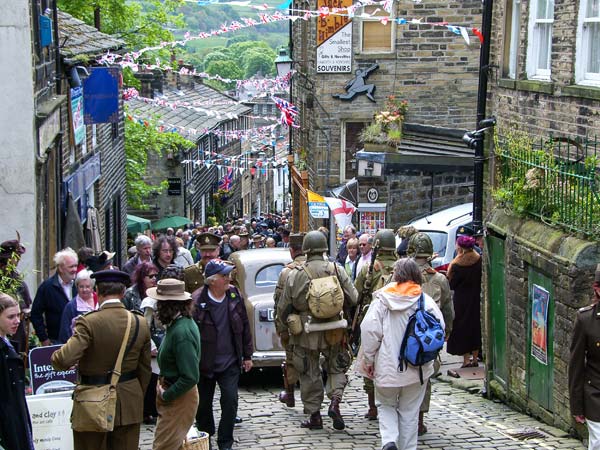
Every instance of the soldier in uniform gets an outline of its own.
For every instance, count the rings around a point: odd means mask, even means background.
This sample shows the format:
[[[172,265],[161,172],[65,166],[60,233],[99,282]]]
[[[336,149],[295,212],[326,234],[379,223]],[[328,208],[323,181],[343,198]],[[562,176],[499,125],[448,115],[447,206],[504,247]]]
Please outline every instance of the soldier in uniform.
[[[415,260],[421,271],[423,279],[422,289],[427,294],[435,301],[442,313],[445,324],[445,332],[446,338],[450,335],[454,314],[452,303],[452,297],[448,279],[442,274],[433,269],[430,263],[434,253],[432,240],[426,233],[418,232],[410,237],[407,249],[407,255]],[[425,395],[419,413],[418,434],[422,435],[427,432],[427,428],[424,423],[424,413],[429,411],[431,392],[431,384],[428,379]],[[434,362],[434,376],[439,372],[440,366],[440,362],[437,358]]]
[[[282,312],[279,307],[282,294],[285,287],[288,276],[291,272],[295,268],[306,261],[306,257],[302,254],[302,245],[305,233],[289,234],[288,246],[291,257],[293,261],[286,266],[281,272],[279,276],[274,295],[275,323],[276,330],[281,340],[282,345],[285,349],[286,353],[286,359],[282,365],[285,390],[279,394],[279,400],[290,408],[295,406],[294,387],[299,378],[293,363],[292,347],[289,342],[290,336],[287,324],[281,320]]]
[[[212,233],[205,232],[197,235],[196,242],[198,243],[201,254],[201,259],[196,263],[185,268],[184,272],[185,292],[193,292],[197,289],[204,286],[204,270],[209,261],[218,258],[220,249],[220,237]]]
[[[593,286],[593,304],[579,309],[575,321],[570,349],[568,372],[570,410],[576,422],[580,424],[587,423],[589,435],[589,449],[600,448],[600,387],[600,338],[600,263],[596,268]]]
[[[89,385],[103,385],[109,383],[127,327],[129,314],[134,314],[128,343],[122,363],[121,374],[117,387],[117,397],[116,414],[113,432],[81,432],[73,431],[75,450],[137,450],[139,445],[140,425],[143,419],[143,407],[144,393],[151,377],[150,354],[150,332],[146,322],[141,314],[128,312],[121,301],[130,280],[129,274],[115,270],[106,270],[91,274],[96,281],[99,309],[79,317],[76,322],[73,336],[57,351],[52,355],[52,366],[58,370],[66,370],[78,363],[80,384]]]
[[[250,248],[249,238],[249,234],[247,229],[246,226],[242,226],[240,231],[238,235],[240,238],[239,250],[246,250]]]
[[[355,282],[355,286],[360,297],[359,303],[361,304],[362,308],[357,324],[361,322],[365,315],[372,298],[372,293],[382,287],[390,281],[393,273],[395,263],[397,259],[394,233],[392,230],[384,229],[377,232],[374,239],[374,247],[377,256],[373,264],[373,270],[369,276],[369,268],[371,261],[366,262],[357,276]],[[377,408],[375,402],[374,384],[372,379],[364,377],[364,389],[367,394],[369,408],[364,417],[370,420],[377,420]]]
[[[309,419],[301,423],[302,428],[322,429],[322,420],[320,410],[324,396],[320,360],[320,355],[324,356],[323,369],[327,370],[327,394],[331,401],[328,414],[333,420],[334,428],[340,430],[346,428],[339,407],[347,381],[346,373],[351,363],[351,355],[345,344],[345,329],[307,332],[303,326],[299,334],[289,336],[293,351],[293,361],[299,375],[301,395],[305,413],[310,415]],[[302,251],[308,256],[306,262],[292,270],[288,277],[279,308],[282,313],[279,319],[286,324],[289,314],[297,314],[303,325],[307,323],[310,314],[307,303],[307,295],[311,279],[304,268],[308,268],[314,279],[333,275],[337,277],[344,294],[344,306],[346,310],[357,303],[357,292],[345,270],[324,259],[324,253],[328,251],[327,240],[320,231],[310,231],[303,239]]]

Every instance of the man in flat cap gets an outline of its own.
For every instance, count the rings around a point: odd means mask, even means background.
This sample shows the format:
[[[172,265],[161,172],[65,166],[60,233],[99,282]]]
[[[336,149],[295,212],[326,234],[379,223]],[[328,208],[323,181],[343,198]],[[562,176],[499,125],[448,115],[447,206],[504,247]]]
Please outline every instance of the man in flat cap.
[[[29,289],[17,267],[21,259],[21,255],[25,253],[26,249],[20,242],[20,237],[17,232],[17,239],[9,240],[5,241],[0,244],[0,276],[3,280],[2,290],[16,297],[21,311],[27,320],[21,320],[16,333],[12,336],[12,340],[18,343],[18,352],[27,352],[27,338],[26,327],[29,323],[28,317],[31,307],[32,301]]]
[[[281,318],[282,312],[278,306],[289,275],[292,270],[307,261],[302,251],[302,245],[305,233],[298,233],[294,234],[289,234],[288,246],[292,262],[287,265],[281,272],[279,276],[274,295],[275,325],[276,329],[286,353],[286,359],[282,365],[285,390],[280,393],[279,400],[289,407],[295,407],[294,387],[298,380],[298,373],[293,363],[293,356],[292,347],[289,342],[290,338],[288,326]]]
[[[250,248],[249,235],[247,228],[243,225],[238,234],[240,238],[239,250],[245,250]]]
[[[213,260],[219,256],[221,238],[213,233],[204,232],[197,235],[196,242],[201,253],[201,259],[196,263],[185,268],[184,271],[185,292],[193,292],[204,285],[204,270],[209,261]]]
[[[263,248],[264,248],[264,244],[265,238],[262,234],[258,233],[255,233],[252,238],[253,239],[253,243],[252,248],[256,249]]]
[[[73,431],[75,450],[137,450],[139,445],[140,425],[143,419],[143,407],[144,393],[149,382],[151,374],[150,359],[150,332],[145,320],[140,314],[129,312],[121,302],[130,279],[129,273],[113,270],[106,270],[94,273],[91,277],[96,280],[96,288],[98,295],[99,309],[81,316],[76,320],[73,336],[57,351],[52,355],[52,364],[56,370],[65,370],[78,363],[80,385],[102,385],[109,384],[127,328],[130,314],[133,314],[129,336],[121,367],[121,373],[117,386],[117,401],[113,432],[87,432]],[[73,413],[77,414],[76,403]]]

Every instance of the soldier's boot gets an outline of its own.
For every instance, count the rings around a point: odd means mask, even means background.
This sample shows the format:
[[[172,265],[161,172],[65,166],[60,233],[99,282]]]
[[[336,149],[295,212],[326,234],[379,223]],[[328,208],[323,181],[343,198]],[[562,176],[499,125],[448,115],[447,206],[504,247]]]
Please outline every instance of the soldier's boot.
[[[337,397],[333,397],[330,405],[328,411],[328,416],[332,418],[333,424],[334,429],[338,430],[342,430],[346,427],[339,408],[340,399]]]
[[[311,429],[309,430],[321,429],[323,428],[322,419],[320,412],[321,411],[317,411],[309,416],[309,419],[302,422],[301,423],[301,427]]]
[[[374,392],[368,392],[368,404],[369,408],[367,412],[364,417],[368,419],[369,420],[377,420],[378,414],[377,406],[375,404],[375,397]]]
[[[281,391],[279,395],[279,401],[283,403],[288,407],[291,408],[295,407],[294,386],[288,386],[285,390]]]

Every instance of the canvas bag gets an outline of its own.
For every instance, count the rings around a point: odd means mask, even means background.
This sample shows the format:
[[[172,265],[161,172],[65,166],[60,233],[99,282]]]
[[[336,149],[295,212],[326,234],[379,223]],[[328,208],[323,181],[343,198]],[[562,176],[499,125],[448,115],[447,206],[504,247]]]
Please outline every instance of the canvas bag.
[[[316,278],[310,271],[307,264],[304,268],[310,280],[307,296],[308,307],[311,314],[318,319],[330,319],[339,315],[343,308],[344,300],[344,294],[338,279],[336,269],[334,263],[331,263],[330,271],[335,273],[332,275]]]
[[[77,385],[73,393],[73,408],[71,416],[72,430],[79,432],[113,432],[116,409],[117,391],[116,387],[121,374],[121,367],[126,345],[129,337],[132,321],[132,314],[128,312],[128,323],[115,366],[112,372],[110,384],[102,385]]]
[[[421,384],[424,384],[422,366],[427,363],[434,360],[444,345],[445,334],[440,322],[434,315],[426,311],[424,307],[424,297],[422,292],[418,301],[418,307],[415,313],[413,313],[409,319],[401,346],[399,357],[399,370],[402,371],[406,368],[408,363],[419,368],[420,380]]]

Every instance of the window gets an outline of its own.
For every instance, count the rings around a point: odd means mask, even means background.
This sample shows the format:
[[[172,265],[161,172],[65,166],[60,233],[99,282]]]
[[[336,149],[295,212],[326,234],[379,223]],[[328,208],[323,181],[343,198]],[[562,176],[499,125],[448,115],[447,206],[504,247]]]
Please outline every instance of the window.
[[[361,21],[361,51],[369,53],[381,52],[388,53],[394,51],[394,41],[395,35],[394,30],[395,28],[393,19],[388,12],[375,5],[365,6],[362,13],[372,17],[363,17]],[[391,19],[385,25],[379,20],[384,17]]]
[[[367,123],[363,122],[346,122],[342,128],[342,138],[343,148],[341,153],[340,168],[340,184],[356,176],[356,160],[355,158],[356,152],[362,149],[362,144],[359,139],[359,135]]]
[[[521,0],[506,0],[506,18],[504,42],[504,53],[503,76],[513,79],[517,79],[517,66],[519,45],[520,27],[520,10]]]
[[[255,281],[255,286],[259,288],[266,287],[273,287],[277,284],[280,272],[283,270],[284,266],[281,264],[274,265],[270,265],[263,268],[256,274]]]
[[[551,66],[552,28],[554,20],[554,0],[531,0],[528,33],[529,41],[527,59],[527,74],[529,79],[550,80]]]
[[[581,84],[596,85],[600,86],[600,0],[581,0],[580,5],[577,38],[576,71],[576,82]]]

